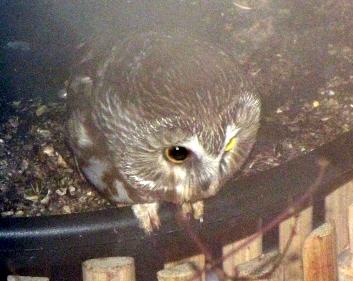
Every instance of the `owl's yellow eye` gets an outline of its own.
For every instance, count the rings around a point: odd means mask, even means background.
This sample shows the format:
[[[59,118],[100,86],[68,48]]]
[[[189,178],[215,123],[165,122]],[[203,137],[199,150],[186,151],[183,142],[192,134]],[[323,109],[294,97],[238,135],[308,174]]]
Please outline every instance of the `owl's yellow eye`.
[[[232,151],[230,150],[234,149],[237,144],[237,139],[238,138],[234,137],[231,139],[230,140],[225,147],[224,151],[227,152]]]
[[[175,146],[165,149],[165,153],[164,153],[167,160],[171,162],[176,164],[180,164],[184,162],[188,157],[190,155],[190,151],[186,148],[181,146]]]

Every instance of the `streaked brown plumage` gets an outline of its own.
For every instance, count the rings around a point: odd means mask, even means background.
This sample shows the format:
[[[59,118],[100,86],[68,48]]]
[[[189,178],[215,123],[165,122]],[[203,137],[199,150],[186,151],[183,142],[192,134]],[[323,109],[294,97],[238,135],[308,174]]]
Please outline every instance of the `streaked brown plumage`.
[[[237,63],[232,57],[219,48],[203,41],[194,39],[183,32],[166,33],[146,32],[132,35],[121,41],[114,38],[99,40],[82,47],[83,57],[68,86],[70,117],[68,124],[69,141],[81,169],[90,182],[114,202],[133,205],[133,209],[144,229],[150,231],[159,225],[158,210],[159,201],[167,201],[180,204],[197,202],[217,193],[223,181],[239,170],[246,159],[255,141],[260,117],[260,103],[253,86],[241,72]],[[194,206],[202,206],[198,203]]]

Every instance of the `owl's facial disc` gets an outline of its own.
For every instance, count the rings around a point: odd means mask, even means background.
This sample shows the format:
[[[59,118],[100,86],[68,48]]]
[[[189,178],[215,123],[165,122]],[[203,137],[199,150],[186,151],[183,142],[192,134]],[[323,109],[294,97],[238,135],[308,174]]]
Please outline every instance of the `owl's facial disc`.
[[[122,167],[127,169],[123,171],[127,174],[127,179],[132,187],[137,186],[143,190],[149,191],[150,197],[175,203],[192,202],[197,200],[215,195],[219,190],[223,184],[224,180],[234,174],[239,168],[241,160],[239,150],[241,150],[243,143],[241,131],[238,127],[230,125],[222,130],[219,135],[205,134],[205,131],[190,132],[186,130],[164,130],[160,132],[152,134],[147,146],[145,141],[138,147],[142,149],[136,152],[136,146],[132,147],[132,153],[126,153],[124,157],[129,157]]]
[[[175,145],[171,145],[163,151],[164,158],[169,168],[174,180],[174,189],[176,192],[176,202],[192,201],[196,198],[208,197],[215,194],[219,190],[220,168],[220,163],[224,153],[223,149],[219,153],[219,155],[214,155],[208,152],[204,145],[196,135],[195,135]],[[232,139],[228,140],[227,149],[234,149],[236,142]]]

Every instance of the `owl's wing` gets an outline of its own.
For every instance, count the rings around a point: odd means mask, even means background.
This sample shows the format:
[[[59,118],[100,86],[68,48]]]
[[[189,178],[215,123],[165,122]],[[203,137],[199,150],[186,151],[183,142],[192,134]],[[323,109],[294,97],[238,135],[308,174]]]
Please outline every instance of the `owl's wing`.
[[[113,40],[106,36],[100,36],[98,37],[93,37],[86,40],[75,48],[74,53],[74,60],[71,67],[71,74],[69,79],[66,83],[66,88],[69,101],[68,104],[76,107],[88,102],[91,98],[93,87],[98,75],[98,70],[111,51],[113,45],[117,43],[117,39]]]

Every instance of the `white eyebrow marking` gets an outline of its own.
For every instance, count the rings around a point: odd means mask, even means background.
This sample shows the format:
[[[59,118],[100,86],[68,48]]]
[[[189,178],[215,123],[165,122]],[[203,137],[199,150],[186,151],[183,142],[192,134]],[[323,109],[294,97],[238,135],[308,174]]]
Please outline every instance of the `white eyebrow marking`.
[[[224,143],[224,148],[225,148],[231,139],[237,135],[237,134],[240,130],[241,129],[233,125],[229,125],[226,127],[226,131]]]
[[[219,164],[222,154],[221,154],[216,157],[212,155],[209,154],[204,148],[200,142],[197,136],[194,136],[179,145],[184,146],[190,150],[203,162],[204,166],[204,172],[210,173],[211,174],[216,172],[218,168]]]
[[[215,160],[215,158],[213,156],[209,155],[200,142],[197,136],[194,136],[192,137],[186,141],[180,144],[180,146],[183,146],[191,150],[197,157],[202,158],[211,158],[208,160]]]

